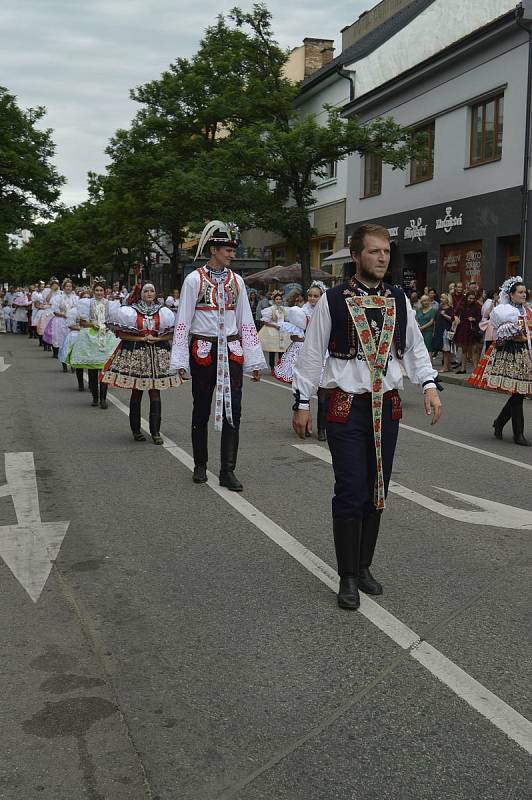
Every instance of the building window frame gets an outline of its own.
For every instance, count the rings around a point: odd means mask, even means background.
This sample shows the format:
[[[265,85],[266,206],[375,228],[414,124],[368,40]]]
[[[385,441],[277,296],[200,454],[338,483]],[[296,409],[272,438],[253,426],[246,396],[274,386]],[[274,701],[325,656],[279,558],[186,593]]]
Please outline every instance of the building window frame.
[[[279,245],[271,247],[272,255],[273,266],[286,266],[286,249],[285,245]]]
[[[470,134],[469,167],[476,167],[502,160],[502,143],[504,128],[504,92],[500,92],[484,99],[478,103],[470,106]],[[487,144],[486,127],[486,108],[494,102],[493,127],[493,155],[486,155]],[[479,111],[481,115],[480,140],[479,154],[475,155],[475,149],[477,145],[478,123]]]
[[[427,133],[428,158],[424,159],[412,159],[410,163],[410,177],[408,185],[414,185],[428,181],[433,180],[434,176],[434,159],[435,137],[435,119],[434,119],[412,130],[412,135],[416,135],[422,133]],[[427,175],[422,175],[416,174],[416,170],[426,163]]]
[[[362,199],[378,196],[382,194],[382,158],[374,154],[367,154],[362,158],[363,166],[363,188]]]

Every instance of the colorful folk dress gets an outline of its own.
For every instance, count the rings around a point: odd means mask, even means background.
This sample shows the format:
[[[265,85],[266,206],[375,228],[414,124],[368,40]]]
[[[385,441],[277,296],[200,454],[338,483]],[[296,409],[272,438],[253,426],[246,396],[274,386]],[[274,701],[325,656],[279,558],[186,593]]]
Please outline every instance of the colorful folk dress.
[[[78,306],[80,319],[91,323],[91,327],[81,327],[79,334],[76,338],[67,357],[67,362],[75,368],[90,369],[101,369],[108,360],[120,342],[108,327],[108,300],[99,300],[93,299],[80,299]]]
[[[490,320],[495,329],[496,340],[488,349],[469,379],[469,383],[478,388],[513,394],[532,395],[532,309],[528,306],[515,306],[509,303],[496,306],[491,315]]]
[[[170,368],[171,342],[167,340],[151,342],[143,341],[130,341],[121,339],[118,347],[103,369],[102,382],[106,383],[118,388],[145,390],[153,389],[162,390],[178,386],[180,382],[176,369]],[[158,303],[147,305],[144,301],[140,300],[130,306],[121,306],[116,317],[115,329],[137,336],[162,336],[172,331],[174,327],[174,314],[170,309]]]

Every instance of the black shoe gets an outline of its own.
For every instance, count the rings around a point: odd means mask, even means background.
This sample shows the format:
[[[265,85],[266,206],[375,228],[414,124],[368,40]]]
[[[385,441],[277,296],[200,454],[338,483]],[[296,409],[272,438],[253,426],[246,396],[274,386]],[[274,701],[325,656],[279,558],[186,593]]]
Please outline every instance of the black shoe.
[[[498,419],[496,419],[493,423],[494,433],[495,437],[500,440],[504,439],[503,438],[503,427],[500,423]]]
[[[66,363],[62,363],[62,369],[63,373],[68,373],[68,367]]]
[[[358,609],[360,605],[360,597],[357,584],[357,579],[353,576],[340,578],[339,591],[337,597],[338,606],[343,609],[354,610]]]
[[[235,475],[233,471],[225,471],[219,473],[219,482],[220,486],[227,488],[231,491],[239,492],[243,491],[243,486],[238,480]]]
[[[522,433],[519,434],[515,435],[514,436],[514,443],[518,445],[530,447],[531,446],[531,442],[526,439]]]
[[[97,407],[99,406],[99,402],[98,398],[93,398],[92,403],[91,401],[91,406],[93,407]]]
[[[205,463],[200,465],[195,465],[193,473],[193,482],[198,484],[202,484],[207,482],[207,473]]]
[[[361,568],[359,569],[358,580],[358,588],[366,594],[373,595],[383,595],[383,587],[372,575],[369,568]]]
[[[133,437],[135,441],[139,442],[146,441],[146,437],[143,433],[139,431],[140,432],[133,432]]]
[[[108,407],[107,401],[105,399],[100,401],[99,406],[102,409],[107,409]]]
[[[318,436],[317,434],[318,441],[327,441],[326,432],[324,429],[320,429],[319,431],[318,429]]]
[[[155,445],[163,445],[164,441],[160,434],[151,434],[151,436],[152,440]]]

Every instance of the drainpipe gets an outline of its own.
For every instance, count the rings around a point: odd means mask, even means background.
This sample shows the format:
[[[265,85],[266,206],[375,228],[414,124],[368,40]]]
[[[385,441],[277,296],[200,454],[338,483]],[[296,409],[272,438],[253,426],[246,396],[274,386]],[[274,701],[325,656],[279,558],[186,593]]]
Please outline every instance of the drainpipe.
[[[526,113],[524,160],[522,191],[521,227],[520,235],[520,261],[521,275],[525,281],[528,236],[529,196],[530,183],[529,179],[531,155],[530,150],[532,127],[531,113],[532,107],[532,0],[523,0],[516,9],[516,24],[528,33],[528,67]],[[524,18],[526,24],[520,22]]]
[[[354,76],[354,72],[346,70],[341,66],[337,64],[336,71],[339,76],[348,80],[350,84],[350,102],[352,102],[355,98]]]

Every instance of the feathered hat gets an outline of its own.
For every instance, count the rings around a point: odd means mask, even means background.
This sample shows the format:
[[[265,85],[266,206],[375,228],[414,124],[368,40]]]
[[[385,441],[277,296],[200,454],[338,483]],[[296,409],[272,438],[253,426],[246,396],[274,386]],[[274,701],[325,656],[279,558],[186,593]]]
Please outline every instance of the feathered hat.
[[[200,237],[194,261],[200,256],[206,246],[225,246],[237,248],[240,243],[240,232],[235,223],[225,223],[219,220],[214,220],[206,224]]]

